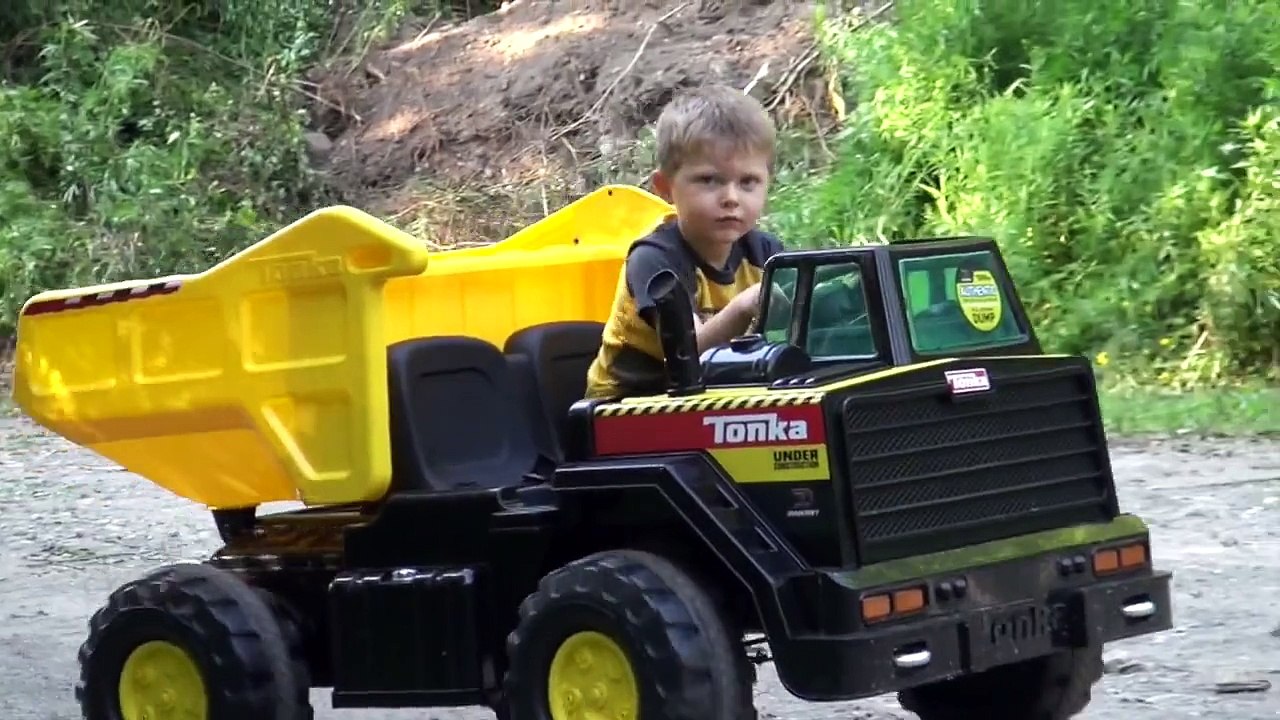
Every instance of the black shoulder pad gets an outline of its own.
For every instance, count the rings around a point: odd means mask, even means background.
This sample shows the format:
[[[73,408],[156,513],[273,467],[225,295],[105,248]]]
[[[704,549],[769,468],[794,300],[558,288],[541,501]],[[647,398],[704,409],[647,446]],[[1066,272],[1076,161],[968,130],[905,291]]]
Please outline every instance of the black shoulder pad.
[[[782,251],[783,246],[776,236],[763,230],[754,229],[744,236],[743,241],[746,260],[756,267],[763,267],[766,261],[775,254]]]

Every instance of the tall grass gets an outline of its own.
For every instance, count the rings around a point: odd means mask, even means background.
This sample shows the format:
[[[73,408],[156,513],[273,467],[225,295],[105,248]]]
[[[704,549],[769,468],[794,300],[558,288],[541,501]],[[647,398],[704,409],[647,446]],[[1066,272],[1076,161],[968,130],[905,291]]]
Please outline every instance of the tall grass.
[[[1245,376],[1280,377],[1280,2],[1270,0],[1139,0],[1107,4],[1088,0],[897,0],[892,21],[853,32],[848,16],[822,21],[820,39],[827,58],[840,68],[848,114],[839,136],[829,141],[836,163],[822,174],[788,172],[778,187],[771,224],[795,245],[879,241],[909,235],[976,233],[998,238],[1049,349],[1093,355],[1107,373],[1117,362],[1141,378],[1174,387],[1221,384]],[[301,0],[156,3],[152,0],[17,0],[0,17],[4,77],[0,78],[0,339],[12,331],[15,308],[36,290],[203,268],[322,202],[323,184],[309,169],[304,147],[305,69],[340,51],[358,49],[393,30],[405,14],[465,15],[493,8],[489,0]]]
[[[845,102],[851,108],[837,144],[838,158],[831,171],[781,190],[774,224],[798,244],[882,241],[909,235],[980,234],[997,237],[1047,345],[1054,350],[1095,355],[1102,366],[1116,359],[1162,383],[1180,387],[1221,382],[1245,375],[1280,375],[1280,4],[1271,0],[1133,0],[1121,4],[1087,0],[898,0],[895,21],[851,33],[844,18],[823,23],[822,46],[843,71]]]
[[[304,139],[309,88],[303,80],[306,71],[324,58],[388,34],[407,13],[448,10],[436,1],[232,0],[214,3],[197,0],[9,0],[0,16],[0,342],[13,331],[16,310],[30,295],[40,290],[203,269],[323,202],[324,183],[310,169]]]

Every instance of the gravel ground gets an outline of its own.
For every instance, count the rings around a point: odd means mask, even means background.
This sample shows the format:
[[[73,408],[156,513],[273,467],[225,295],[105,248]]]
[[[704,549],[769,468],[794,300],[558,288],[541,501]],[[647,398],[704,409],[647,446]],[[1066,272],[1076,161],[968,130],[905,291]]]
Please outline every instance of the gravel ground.
[[[1280,440],[1176,440],[1117,443],[1113,454],[1123,507],[1145,516],[1152,525],[1157,564],[1175,571],[1175,630],[1116,644],[1108,650],[1108,671],[1084,720],[1133,720],[1213,717],[1228,720],[1280,718],[1280,551]],[[0,419],[0,660],[0,719],[43,720],[79,718],[71,690],[77,673],[75,656],[90,614],[115,586],[159,564],[204,558],[218,543],[208,514],[20,419]],[[888,697],[850,704],[810,705],[793,700],[765,667],[756,693],[763,717],[790,720],[904,720],[911,718]],[[326,693],[316,691],[314,698],[321,720],[403,719],[476,720],[492,717],[487,711],[332,711]],[[1252,682],[1254,692],[1223,693],[1226,682]]]

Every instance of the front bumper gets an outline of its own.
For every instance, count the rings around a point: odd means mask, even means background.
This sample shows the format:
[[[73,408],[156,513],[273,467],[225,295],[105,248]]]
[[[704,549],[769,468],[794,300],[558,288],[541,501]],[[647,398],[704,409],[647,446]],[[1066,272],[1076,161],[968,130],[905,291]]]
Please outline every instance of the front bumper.
[[[1124,638],[1166,630],[1172,626],[1170,572],[1155,572],[1051,591],[1040,600],[997,604],[850,635],[796,638],[774,647],[774,660],[781,683],[795,696],[812,701],[835,701],[870,697],[977,672],[1070,649],[1094,646]]]

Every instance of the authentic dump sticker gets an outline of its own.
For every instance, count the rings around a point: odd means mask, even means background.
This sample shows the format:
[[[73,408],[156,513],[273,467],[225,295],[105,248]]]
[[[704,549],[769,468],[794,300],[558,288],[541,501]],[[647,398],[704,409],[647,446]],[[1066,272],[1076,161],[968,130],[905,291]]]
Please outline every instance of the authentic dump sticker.
[[[957,275],[956,293],[959,304],[965,317],[972,326],[983,332],[990,332],[999,326],[1002,315],[1002,302],[999,289],[991,272],[984,270],[976,270],[960,269]]]

